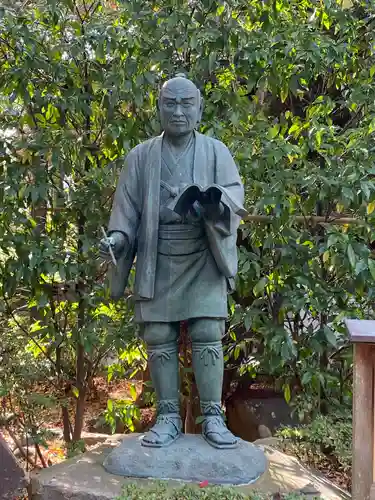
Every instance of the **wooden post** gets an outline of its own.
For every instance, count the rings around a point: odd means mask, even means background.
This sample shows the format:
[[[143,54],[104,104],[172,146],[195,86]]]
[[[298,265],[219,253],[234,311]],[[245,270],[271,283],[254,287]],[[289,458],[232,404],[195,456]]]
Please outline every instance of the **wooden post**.
[[[374,423],[373,400],[374,387],[373,380],[373,355],[374,349],[372,345],[366,344],[355,344],[354,351],[353,410],[353,437],[352,496],[353,500],[369,500],[370,490],[373,480],[373,429]]]
[[[375,490],[374,486],[375,478],[375,465],[374,461],[375,435],[374,429],[375,423],[374,400],[375,387],[374,380],[375,350],[375,321],[365,320],[347,320],[346,323],[351,339],[354,344],[354,366],[353,389],[353,454],[352,477],[352,500],[375,500]]]

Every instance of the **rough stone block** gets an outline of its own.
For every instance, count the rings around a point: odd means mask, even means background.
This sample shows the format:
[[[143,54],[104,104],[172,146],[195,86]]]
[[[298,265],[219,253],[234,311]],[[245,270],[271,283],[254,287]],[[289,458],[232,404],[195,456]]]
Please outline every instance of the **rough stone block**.
[[[10,499],[14,497],[18,491],[25,487],[26,481],[24,473],[2,436],[0,434],[0,499]]]
[[[206,480],[211,484],[218,484],[242,485],[254,483],[267,469],[267,461],[263,451],[251,443],[240,440],[238,447],[231,449],[217,449],[209,445],[200,435],[190,434],[184,434],[167,448],[149,448],[141,445],[141,436],[133,436],[123,441],[105,460],[104,467],[113,474],[128,477],[154,479],[163,479],[178,480],[188,482],[201,482]]]

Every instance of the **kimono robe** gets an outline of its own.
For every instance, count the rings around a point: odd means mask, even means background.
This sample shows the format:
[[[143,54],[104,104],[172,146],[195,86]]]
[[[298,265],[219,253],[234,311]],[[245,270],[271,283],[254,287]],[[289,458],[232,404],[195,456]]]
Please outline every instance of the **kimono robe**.
[[[116,299],[123,296],[131,267],[136,256],[135,291],[136,321],[180,321],[194,317],[208,317],[223,318],[227,317],[226,294],[233,289],[233,280],[237,270],[237,258],[236,239],[240,216],[246,213],[243,207],[243,187],[235,164],[227,148],[217,140],[195,132],[193,148],[184,160],[186,164],[175,165],[176,172],[168,171],[169,159],[163,158],[167,153],[163,147],[163,135],[142,143],[133,149],[127,157],[116,191],[109,224],[108,233],[120,231],[127,237],[123,254],[119,256],[117,266],[111,269],[111,296]],[[182,222],[178,215],[170,211],[168,216],[168,200],[190,183],[195,183],[205,186],[215,183],[225,189],[222,198],[223,209],[221,217],[215,222],[202,218],[191,225],[187,220]],[[175,231],[175,237],[171,236],[171,231]],[[175,245],[178,239],[178,250]]]

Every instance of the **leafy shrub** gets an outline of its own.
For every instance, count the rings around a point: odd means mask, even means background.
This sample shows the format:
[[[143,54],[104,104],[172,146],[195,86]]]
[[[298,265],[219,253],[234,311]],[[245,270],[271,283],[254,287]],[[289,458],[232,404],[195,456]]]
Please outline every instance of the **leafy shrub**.
[[[348,413],[341,413],[341,414],[325,416],[319,415],[309,424],[296,429],[288,428],[284,428],[278,432],[278,436],[282,438],[284,446],[292,451],[299,458],[304,459],[308,458],[310,462],[317,463],[328,458],[331,462],[335,462],[344,471],[349,471],[351,467],[352,455],[352,416]]]
[[[198,500],[272,500],[273,495],[266,495],[258,492],[244,493],[235,488],[223,487],[216,486],[199,489],[197,487],[186,485],[180,488],[168,488],[165,483],[159,483],[156,487],[146,488],[141,487],[136,484],[130,484],[125,486],[121,495],[117,500]],[[306,497],[294,493],[283,496],[277,496],[281,500],[301,500]]]
[[[373,251],[375,210],[374,155],[375,110],[374,3],[365,1],[235,0],[228,2],[145,0],[88,2],[65,0],[40,0],[29,2],[7,2],[9,9],[0,8],[0,197],[3,209],[0,215],[0,308],[8,322],[0,327],[23,337],[23,345],[30,349],[59,398],[67,441],[80,439],[87,395],[96,370],[110,349],[121,349],[135,335],[129,300],[118,307],[111,302],[102,284],[107,265],[99,264],[97,252],[100,225],[107,223],[114,187],[124,157],[134,145],[160,132],[155,108],[159,85],[175,72],[184,71],[200,86],[206,104],[200,131],[224,141],[236,158],[246,189],[246,204],[253,216],[270,216],[265,225],[254,219],[243,222],[239,232],[239,269],[236,292],[230,299],[229,331],[226,340],[227,373],[271,374],[281,382],[287,402],[300,393],[308,402],[297,409],[302,418],[337,403],[346,404],[351,397],[351,352],[342,318],[348,316],[372,318],[375,271]],[[328,223],[342,214],[363,224],[339,225]],[[66,400],[76,407],[74,421],[70,423]],[[310,215],[322,218],[327,224],[311,224]]]

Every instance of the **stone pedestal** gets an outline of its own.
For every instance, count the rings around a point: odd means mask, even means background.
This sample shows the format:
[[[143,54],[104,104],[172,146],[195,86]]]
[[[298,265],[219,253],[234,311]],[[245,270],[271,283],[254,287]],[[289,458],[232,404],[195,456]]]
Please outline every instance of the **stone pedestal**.
[[[141,435],[134,434],[128,435],[107,436],[107,441],[88,452],[51,467],[42,470],[31,477],[31,500],[113,500],[120,496],[123,487],[136,482],[137,486],[150,490],[157,484],[154,480],[119,476],[107,472],[103,465],[114,450],[124,449],[131,446],[130,442]],[[307,470],[296,459],[276,450],[273,443],[277,443],[275,437],[255,443],[265,452],[268,463],[268,470],[255,482],[247,486],[237,486],[238,490],[248,495],[255,490],[272,498],[273,495],[291,493],[302,493],[306,496],[306,500],[321,498],[325,500],[350,500],[350,495],[338,489],[319,473]],[[170,490],[183,486],[183,482],[170,480],[167,484]],[[163,456],[163,461],[169,454],[166,449]],[[198,485],[193,483],[192,486],[199,489]],[[221,466],[216,462],[212,467]],[[242,467],[247,468],[248,464],[244,463]]]
[[[262,449],[248,442],[241,440],[235,449],[217,449],[209,445],[200,435],[190,434],[184,434],[167,448],[153,448],[141,446],[141,436],[131,436],[123,441],[118,447],[113,450],[105,460],[103,465],[107,471],[113,474],[128,477],[150,479],[165,479],[199,483],[207,480],[210,484],[223,485],[246,485],[254,483],[267,470],[267,460]]]

